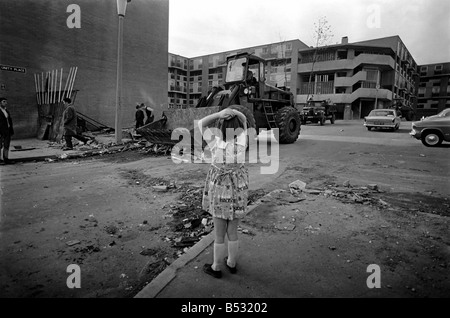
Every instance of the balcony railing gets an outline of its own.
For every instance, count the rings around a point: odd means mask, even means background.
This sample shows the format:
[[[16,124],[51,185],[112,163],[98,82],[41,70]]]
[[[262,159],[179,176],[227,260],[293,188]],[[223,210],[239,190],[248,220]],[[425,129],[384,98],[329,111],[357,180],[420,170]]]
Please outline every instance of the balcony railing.
[[[179,86],[169,86],[169,91],[175,91],[182,92],[186,93],[187,92],[187,88]]]
[[[316,62],[314,66],[314,71],[317,72],[337,70],[351,70],[357,67],[362,64],[371,64],[378,65],[387,66],[391,69],[394,69],[394,60],[391,56],[385,55],[379,55],[362,53],[353,59],[330,60],[330,61]],[[312,63],[307,63],[303,64],[298,64],[298,73],[307,73],[311,72],[312,67]]]
[[[171,61],[169,65],[171,67],[175,67],[180,68],[186,70],[187,70],[187,65],[183,63],[179,62],[173,62]]]
[[[334,92],[334,81],[330,81],[326,82],[318,82],[306,83],[302,83],[299,89],[298,90],[298,94],[302,95],[303,94],[333,94]]]

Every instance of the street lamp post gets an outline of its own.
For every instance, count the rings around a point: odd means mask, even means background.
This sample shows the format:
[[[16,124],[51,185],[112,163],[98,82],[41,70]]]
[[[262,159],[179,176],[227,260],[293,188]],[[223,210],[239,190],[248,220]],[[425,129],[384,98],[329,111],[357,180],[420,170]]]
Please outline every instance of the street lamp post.
[[[118,33],[117,68],[116,96],[116,105],[115,128],[115,140],[117,144],[122,143],[122,108],[121,110],[122,102],[122,65],[123,43],[123,21],[125,16],[127,3],[132,0],[117,0],[117,9],[119,18]]]

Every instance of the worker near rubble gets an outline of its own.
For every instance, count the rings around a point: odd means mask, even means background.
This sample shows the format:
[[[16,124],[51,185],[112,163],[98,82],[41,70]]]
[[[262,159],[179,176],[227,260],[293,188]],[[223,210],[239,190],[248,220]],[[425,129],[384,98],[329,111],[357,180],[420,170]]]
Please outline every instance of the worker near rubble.
[[[216,278],[222,278],[221,263],[224,262],[229,271],[233,274],[237,272],[237,260],[239,244],[237,229],[239,220],[247,213],[247,208],[249,177],[248,170],[244,165],[245,159],[247,137],[247,124],[245,115],[236,110],[227,108],[219,112],[211,114],[199,120],[198,124],[203,137],[207,141],[212,153],[211,166],[206,178],[202,201],[202,208],[210,213],[213,217],[215,237],[213,252],[213,264],[204,264],[203,271]],[[217,122],[216,127],[205,129],[205,128]],[[228,239],[228,247],[225,243],[225,234]],[[226,251],[228,251],[228,257],[224,258]]]
[[[142,103],[144,111],[146,116],[145,125],[146,125],[153,122],[154,120],[154,116],[153,114],[154,110],[150,107],[146,106],[143,104]]]
[[[70,98],[67,97],[62,100],[66,108],[63,113],[64,132],[63,133],[66,145],[63,149],[65,151],[69,150],[73,150],[72,138],[75,138],[79,140],[84,143],[90,140],[82,136],[77,133],[77,116],[76,111],[74,107]]]
[[[144,126],[144,122],[145,116],[143,109],[140,104],[138,104],[136,105],[135,122],[136,120],[135,128],[137,129],[143,126]]]
[[[0,150],[2,153],[0,157],[0,164],[8,164],[13,163],[9,159],[9,151],[11,138],[14,133],[13,124],[11,116],[7,108],[8,103],[6,98],[2,97],[0,100]]]

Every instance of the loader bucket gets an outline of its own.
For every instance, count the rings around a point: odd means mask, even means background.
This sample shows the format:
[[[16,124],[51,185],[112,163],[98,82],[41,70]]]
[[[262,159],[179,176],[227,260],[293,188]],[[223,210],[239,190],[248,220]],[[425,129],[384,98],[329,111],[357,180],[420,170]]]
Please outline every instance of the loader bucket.
[[[191,132],[193,137],[194,121],[202,118],[208,115],[219,111],[219,106],[212,107],[193,108],[170,110],[165,110],[161,119],[137,129],[137,133],[141,134],[146,140],[152,143],[171,145],[173,146],[180,141],[176,139],[172,141],[171,137],[173,131],[178,128],[185,128]]]

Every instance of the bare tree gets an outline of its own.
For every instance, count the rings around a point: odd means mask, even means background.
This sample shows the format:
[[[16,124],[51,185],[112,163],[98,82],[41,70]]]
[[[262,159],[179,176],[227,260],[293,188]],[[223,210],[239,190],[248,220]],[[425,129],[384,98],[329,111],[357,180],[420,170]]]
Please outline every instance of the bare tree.
[[[284,82],[283,86],[287,89],[287,66],[286,49],[287,43],[284,37],[282,38],[281,34],[279,33],[280,44],[281,58],[282,59],[276,59],[276,65],[279,66],[279,63],[282,63],[284,75]]]
[[[309,98],[309,90],[311,83],[312,77],[314,73],[314,66],[318,59],[320,51],[324,49],[324,46],[328,45],[332,39],[334,35],[332,34],[331,27],[328,22],[325,16],[319,18],[317,22],[314,23],[314,32],[313,37],[315,44],[315,48],[313,54],[311,70],[309,78],[309,84],[307,96],[306,101],[307,102]],[[315,88],[314,91],[315,93]]]

